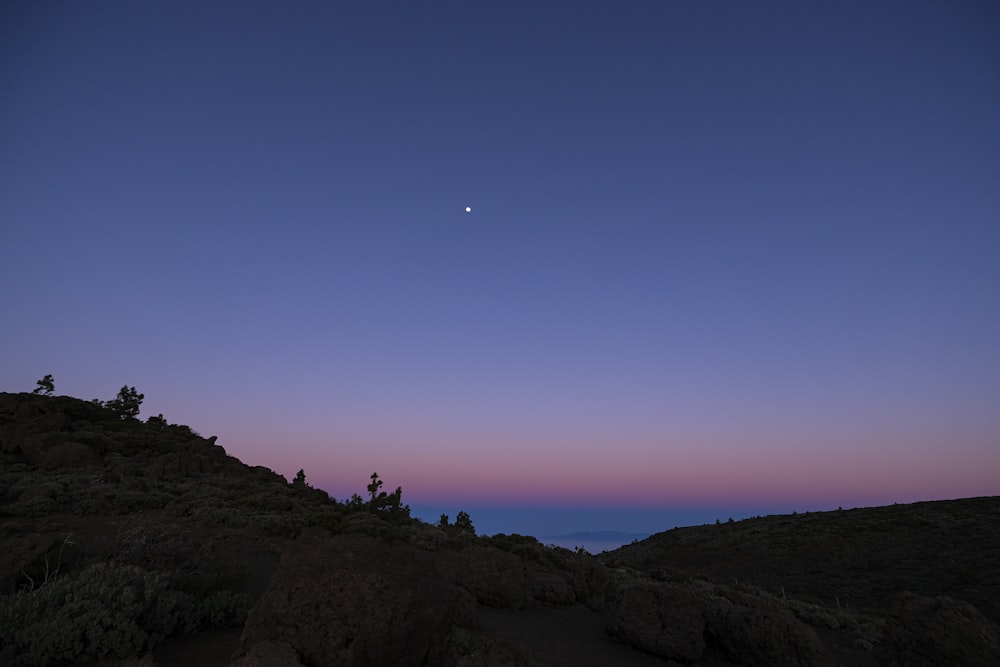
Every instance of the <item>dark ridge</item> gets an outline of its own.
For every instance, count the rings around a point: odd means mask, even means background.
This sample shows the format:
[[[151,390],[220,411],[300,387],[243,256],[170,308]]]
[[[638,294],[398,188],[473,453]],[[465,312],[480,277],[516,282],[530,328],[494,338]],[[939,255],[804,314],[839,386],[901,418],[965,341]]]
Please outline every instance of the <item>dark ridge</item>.
[[[883,607],[887,599],[902,590],[921,595],[944,595],[971,603],[996,624],[1000,621],[1000,497],[982,497],[876,507],[751,518],[736,522],[672,529],[598,557],[605,563],[621,563],[651,573],[672,573],[706,578],[721,582],[740,581],[818,604],[848,606],[869,612]]]

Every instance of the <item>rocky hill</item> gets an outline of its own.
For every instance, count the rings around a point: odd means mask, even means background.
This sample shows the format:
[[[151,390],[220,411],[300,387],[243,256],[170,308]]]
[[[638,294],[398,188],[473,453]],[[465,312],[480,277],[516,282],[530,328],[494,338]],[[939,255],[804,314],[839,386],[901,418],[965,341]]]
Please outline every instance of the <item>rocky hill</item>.
[[[406,506],[394,502],[338,501],[300,480],[290,482],[266,468],[247,466],[186,426],[123,419],[103,406],[67,397],[0,393],[0,665],[290,666],[303,665],[649,665],[1000,664],[997,610],[999,499],[990,498],[753,520],[663,533],[599,558],[544,546],[532,537],[515,535],[477,536],[466,529],[432,526],[410,518]]]

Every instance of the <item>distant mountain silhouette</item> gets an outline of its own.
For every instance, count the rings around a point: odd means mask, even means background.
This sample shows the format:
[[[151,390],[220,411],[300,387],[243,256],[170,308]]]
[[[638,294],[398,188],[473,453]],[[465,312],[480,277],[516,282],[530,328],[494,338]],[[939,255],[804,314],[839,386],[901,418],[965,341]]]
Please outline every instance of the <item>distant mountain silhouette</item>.
[[[600,531],[587,531],[556,535],[545,535],[538,538],[544,540],[555,540],[570,541],[574,539],[605,542],[620,541],[623,543],[631,541],[644,539],[648,537],[650,533],[639,533],[605,530]]]

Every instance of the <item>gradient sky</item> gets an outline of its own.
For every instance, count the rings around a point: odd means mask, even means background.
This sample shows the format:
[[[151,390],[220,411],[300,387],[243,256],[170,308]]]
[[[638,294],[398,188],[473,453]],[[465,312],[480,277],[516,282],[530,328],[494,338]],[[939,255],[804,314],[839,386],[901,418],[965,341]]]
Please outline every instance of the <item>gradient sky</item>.
[[[142,417],[157,413],[218,438],[230,454],[289,476],[304,467],[308,481],[342,499],[362,490],[374,469],[425,517],[478,507],[480,530],[535,533],[612,529],[652,531],[734,515],[1000,494],[1000,7],[994,2],[172,2],[7,2],[0,4],[0,391],[29,391],[46,372],[55,375],[57,393],[108,399],[126,382],[146,394]]]

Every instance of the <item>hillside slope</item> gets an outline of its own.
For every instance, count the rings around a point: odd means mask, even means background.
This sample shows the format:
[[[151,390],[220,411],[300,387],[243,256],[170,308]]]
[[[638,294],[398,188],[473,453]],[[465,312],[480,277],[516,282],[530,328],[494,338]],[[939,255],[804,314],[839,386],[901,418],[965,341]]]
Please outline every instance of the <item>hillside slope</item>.
[[[743,581],[770,591],[819,604],[854,608],[867,612],[881,612],[904,590],[923,596],[945,596],[969,602],[995,623],[1000,623],[1000,497],[974,498],[801,514],[760,517],[737,522],[672,529],[598,557],[605,563],[622,563],[660,577],[670,573],[702,576],[721,582]]]

